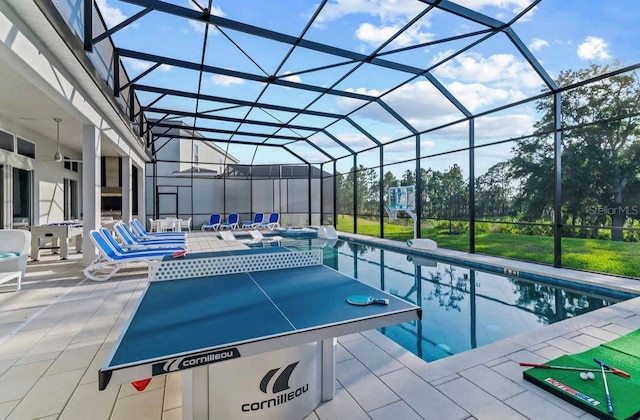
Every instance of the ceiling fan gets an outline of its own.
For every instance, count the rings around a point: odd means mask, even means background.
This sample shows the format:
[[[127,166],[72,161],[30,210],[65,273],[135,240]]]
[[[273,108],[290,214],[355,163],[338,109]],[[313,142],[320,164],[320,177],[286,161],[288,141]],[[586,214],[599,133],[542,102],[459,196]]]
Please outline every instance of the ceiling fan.
[[[57,127],[57,143],[56,152],[55,152],[53,157],[53,161],[58,162],[71,162],[82,163],[82,160],[77,160],[66,158],[63,156],[60,150],[60,122],[62,122],[62,119],[58,117],[53,118],[56,123]]]

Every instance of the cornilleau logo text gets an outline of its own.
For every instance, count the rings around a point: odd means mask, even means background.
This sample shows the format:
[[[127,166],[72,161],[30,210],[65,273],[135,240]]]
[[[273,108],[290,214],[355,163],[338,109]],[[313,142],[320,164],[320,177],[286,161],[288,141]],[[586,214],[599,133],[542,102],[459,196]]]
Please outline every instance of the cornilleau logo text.
[[[240,357],[240,354],[237,348],[233,348],[195,355],[172,359],[168,361],[152,365],[152,375],[159,375],[209,364]]]
[[[243,412],[256,411],[277,406],[290,401],[307,392],[309,388],[308,383],[290,392],[283,392],[290,389],[289,382],[291,374],[300,361],[289,365],[281,371],[274,381],[270,391],[274,394],[279,394],[271,398],[255,402],[242,404],[241,408]],[[260,382],[259,389],[265,394],[269,393],[269,385],[272,378],[280,371],[280,367],[267,372]]]

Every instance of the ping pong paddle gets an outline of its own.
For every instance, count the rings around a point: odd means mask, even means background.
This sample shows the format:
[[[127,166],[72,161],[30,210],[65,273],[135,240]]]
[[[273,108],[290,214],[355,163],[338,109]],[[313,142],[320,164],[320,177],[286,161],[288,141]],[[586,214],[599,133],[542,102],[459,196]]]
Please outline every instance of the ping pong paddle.
[[[346,301],[351,304],[361,306],[374,304],[385,305],[389,305],[389,299],[379,298],[375,298],[371,296],[359,295],[352,295],[347,298]]]
[[[177,258],[184,257],[186,255],[187,251],[185,250],[181,251],[178,251],[173,253],[172,256],[173,258]]]

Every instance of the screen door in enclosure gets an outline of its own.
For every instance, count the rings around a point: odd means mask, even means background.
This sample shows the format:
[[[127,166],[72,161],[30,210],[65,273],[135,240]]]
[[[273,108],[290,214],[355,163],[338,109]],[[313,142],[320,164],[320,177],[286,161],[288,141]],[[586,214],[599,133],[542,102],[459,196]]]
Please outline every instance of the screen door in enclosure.
[[[178,213],[178,194],[176,193],[159,192],[157,195],[158,204],[157,211],[157,218],[172,217],[176,217]]]

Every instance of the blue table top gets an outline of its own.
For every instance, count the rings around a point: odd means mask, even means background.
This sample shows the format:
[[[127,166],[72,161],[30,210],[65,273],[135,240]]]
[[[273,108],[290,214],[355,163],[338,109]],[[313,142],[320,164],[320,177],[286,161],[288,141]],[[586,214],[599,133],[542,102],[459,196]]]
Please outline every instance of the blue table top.
[[[176,355],[207,349],[223,348],[241,343],[294,333],[302,330],[317,329],[364,318],[381,316],[403,310],[416,310],[415,306],[411,304],[324,266],[313,266],[293,269],[266,271],[210,277],[151,282],[108,364],[109,368],[152,360],[159,360]],[[389,305],[354,306],[347,303],[345,298],[357,294],[390,299]]]

